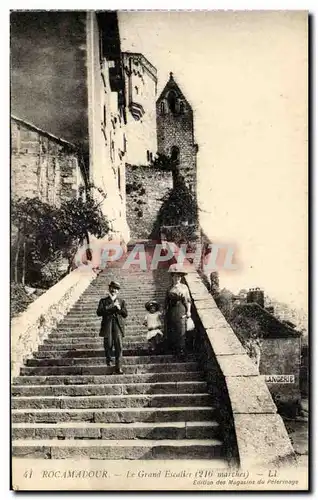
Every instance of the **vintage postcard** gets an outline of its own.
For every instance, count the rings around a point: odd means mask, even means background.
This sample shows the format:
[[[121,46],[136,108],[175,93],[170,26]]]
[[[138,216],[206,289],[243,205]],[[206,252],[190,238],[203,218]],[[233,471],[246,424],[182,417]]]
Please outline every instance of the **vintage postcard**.
[[[308,12],[302,11],[156,11],[13,10],[10,14],[11,156],[11,378],[12,490],[79,490],[308,491],[308,484],[308,250],[307,219],[308,163]]]

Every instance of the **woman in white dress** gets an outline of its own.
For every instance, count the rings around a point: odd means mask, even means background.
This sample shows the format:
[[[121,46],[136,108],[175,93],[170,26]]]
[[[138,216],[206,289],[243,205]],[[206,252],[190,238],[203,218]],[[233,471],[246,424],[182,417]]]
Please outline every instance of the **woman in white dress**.
[[[145,306],[147,313],[144,320],[144,324],[147,328],[147,333],[146,337],[149,343],[149,351],[154,352],[163,337],[162,328],[162,317],[159,304],[154,300],[146,302]]]

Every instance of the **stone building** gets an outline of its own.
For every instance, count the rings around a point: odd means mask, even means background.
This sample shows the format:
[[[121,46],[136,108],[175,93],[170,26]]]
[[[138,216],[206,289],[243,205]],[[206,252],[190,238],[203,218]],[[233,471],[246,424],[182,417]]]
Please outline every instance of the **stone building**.
[[[122,55],[125,83],[126,95],[126,115],[127,121],[126,130],[128,147],[126,157],[126,163],[133,165],[147,165],[154,157],[157,152],[156,113],[155,103],[157,88],[157,70],[142,54],[138,53],[124,52]]]
[[[129,237],[129,230],[126,223],[125,208],[124,170],[126,146],[124,131],[125,117],[125,84],[122,70],[119,31],[116,12],[70,11],[16,11],[11,13],[11,109],[13,115],[52,135],[74,144],[83,160],[89,181],[106,192],[107,197],[102,206],[103,211],[112,224],[114,232],[121,234],[127,241]]]
[[[196,155],[198,149],[194,139],[193,110],[174,79],[173,74],[170,72],[170,78],[156,102],[157,137],[158,143],[158,153],[168,156],[178,164],[179,171],[184,179],[188,188],[196,195],[197,175]]]
[[[245,328],[246,336],[251,334],[250,328],[257,331],[257,335],[261,339],[260,356],[260,374],[265,376],[267,384],[277,404],[286,405],[297,405],[300,400],[300,377],[301,333],[280,320],[256,302],[249,302],[249,303],[237,305],[232,312],[232,319],[236,325],[240,325]]]
[[[19,198],[24,197],[33,198],[38,197],[41,201],[58,206],[64,201],[79,196],[80,186],[84,187],[87,183],[85,168],[76,147],[72,144],[40,129],[31,124],[11,116],[11,183],[12,195]]]
[[[150,166],[157,152],[170,156],[178,163],[179,170],[191,192],[196,193],[196,148],[193,131],[193,113],[190,105],[183,95],[172,75],[156,103],[157,81],[157,70],[141,53],[121,52],[120,38],[117,15],[114,11],[16,11],[11,14],[11,111],[21,122],[28,123],[48,136],[60,138],[61,143],[71,143],[87,182],[92,183],[106,193],[106,198],[102,203],[101,208],[111,224],[112,232],[126,241],[130,238],[130,226],[141,225],[141,233],[146,235],[156,219],[162,197],[153,194],[149,208],[134,205],[133,212],[129,204],[142,204],[145,200],[126,199],[126,184],[133,182],[132,178],[140,173],[129,171],[129,178],[126,182],[126,171],[132,166]],[[171,182],[171,176],[149,171],[146,189],[150,194],[152,180],[162,175],[165,185],[164,194],[168,193]],[[13,184],[13,196],[19,183],[15,180]]]

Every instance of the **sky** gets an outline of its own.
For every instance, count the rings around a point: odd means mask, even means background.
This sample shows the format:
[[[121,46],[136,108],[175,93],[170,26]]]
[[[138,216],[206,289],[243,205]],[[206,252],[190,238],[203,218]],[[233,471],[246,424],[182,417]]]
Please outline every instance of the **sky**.
[[[269,295],[294,307],[307,309],[307,81],[307,14],[300,11],[191,11],[147,11],[121,11],[119,15],[122,50],[142,52],[158,70],[158,96],[168,79],[170,71],[193,108],[195,137],[199,150],[197,158],[198,178],[198,194],[201,226],[214,242],[234,245],[240,269],[228,271],[220,270],[220,285],[236,293],[241,289],[259,286]]]

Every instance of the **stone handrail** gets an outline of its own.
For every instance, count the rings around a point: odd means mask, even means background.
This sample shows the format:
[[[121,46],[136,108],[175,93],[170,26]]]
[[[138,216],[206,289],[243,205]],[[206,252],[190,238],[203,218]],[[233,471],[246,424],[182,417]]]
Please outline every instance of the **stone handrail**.
[[[24,312],[15,317],[11,321],[11,373],[12,377],[19,375],[19,371],[25,361],[37,348],[57,324],[62,319],[95,277],[96,273],[92,271],[89,267],[82,267],[73,271],[52,287],[32,303],[29,306]]]
[[[202,282],[198,273],[194,270],[186,276],[186,281],[190,291],[196,316],[195,320],[199,330],[203,331],[205,337],[204,352],[210,349],[211,353],[206,358],[207,372],[214,372],[211,376],[211,388],[215,386],[216,380],[221,378],[222,388],[220,392],[221,406],[229,406],[229,412],[226,416],[227,425],[231,420],[236,442],[229,444],[230,448],[236,448],[239,464],[241,468],[257,467],[282,466],[295,464],[295,454],[282,419],[277,410],[264,379],[259,373],[230,326],[217,306],[213,298]]]

